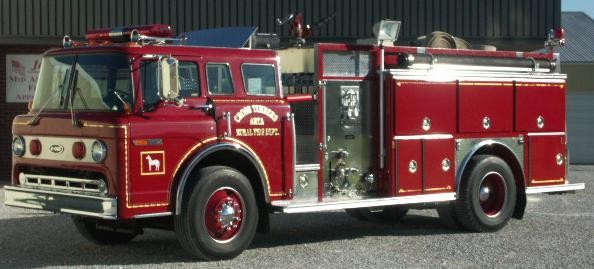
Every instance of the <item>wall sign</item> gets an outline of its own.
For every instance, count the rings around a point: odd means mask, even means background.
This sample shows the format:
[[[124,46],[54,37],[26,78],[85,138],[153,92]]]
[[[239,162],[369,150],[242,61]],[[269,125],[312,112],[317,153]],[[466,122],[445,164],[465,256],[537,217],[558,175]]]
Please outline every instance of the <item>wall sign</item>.
[[[6,54],[6,103],[26,103],[34,99],[33,98],[41,64],[42,54]]]

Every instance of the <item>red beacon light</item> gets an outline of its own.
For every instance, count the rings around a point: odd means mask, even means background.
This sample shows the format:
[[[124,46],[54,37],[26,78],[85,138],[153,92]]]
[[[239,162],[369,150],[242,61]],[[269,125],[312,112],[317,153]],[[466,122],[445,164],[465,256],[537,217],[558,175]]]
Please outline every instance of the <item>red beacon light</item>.
[[[90,44],[112,43],[125,42],[137,42],[147,38],[151,40],[158,41],[162,39],[173,38],[173,32],[170,25],[164,24],[153,24],[151,25],[147,25],[123,27],[97,29],[91,30],[86,33],[85,37]]]
[[[566,32],[565,29],[561,28],[558,28],[549,30],[547,38],[547,41],[545,41],[545,47],[546,47],[552,50],[557,47],[561,47],[565,45]]]

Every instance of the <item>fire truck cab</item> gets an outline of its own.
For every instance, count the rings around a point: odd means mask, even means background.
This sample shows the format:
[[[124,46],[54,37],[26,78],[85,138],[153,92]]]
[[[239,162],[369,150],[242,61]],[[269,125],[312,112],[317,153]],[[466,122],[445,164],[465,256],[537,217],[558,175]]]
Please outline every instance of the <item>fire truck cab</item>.
[[[13,158],[12,185],[5,188],[6,205],[71,214],[78,230],[89,240],[102,244],[128,243],[145,228],[174,229],[183,248],[201,259],[233,258],[247,248],[256,232],[267,230],[269,214],[342,210],[361,220],[393,222],[403,218],[409,208],[436,208],[443,220],[470,231],[497,231],[513,217],[523,218],[527,194],[581,190],[585,184],[570,184],[567,177],[566,76],[560,73],[557,53],[545,53],[393,46],[399,23],[389,20],[378,25],[379,43],[369,45],[319,44],[278,49],[252,48],[272,36],[259,36],[249,27],[230,31],[207,30],[176,39],[168,25],[154,25],[89,31],[85,44],[64,37],[65,48],[48,51],[44,56],[36,93],[28,114],[13,119]],[[550,42],[561,42],[562,36],[554,35]]]

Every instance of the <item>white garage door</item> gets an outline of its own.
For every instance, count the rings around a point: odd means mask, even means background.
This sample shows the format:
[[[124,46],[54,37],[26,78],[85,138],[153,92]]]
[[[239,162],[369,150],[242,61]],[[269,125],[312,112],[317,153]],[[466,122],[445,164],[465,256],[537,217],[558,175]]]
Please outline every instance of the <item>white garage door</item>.
[[[570,162],[574,164],[594,164],[594,90],[586,91],[568,90],[568,105],[567,110],[569,150],[570,150]]]

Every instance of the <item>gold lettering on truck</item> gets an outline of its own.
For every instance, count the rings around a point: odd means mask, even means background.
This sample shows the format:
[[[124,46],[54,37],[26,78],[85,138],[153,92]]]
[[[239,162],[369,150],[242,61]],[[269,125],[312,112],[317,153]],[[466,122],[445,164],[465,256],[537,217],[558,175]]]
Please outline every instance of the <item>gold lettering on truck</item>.
[[[266,116],[272,120],[274,122],[278,121],[278,116],[275,111],[266,106],[260,105],[249,105],[242,108],[235,114],[233,118],[235,122],[239,123],[247,116],[254,113],[262,114]],[[264,125],[262,124],[257,124],[259,125]]]
[[[278,128],[239,128],[237,129],[236,130],[236,136],[278,136],[280,135],[279,130]]]

